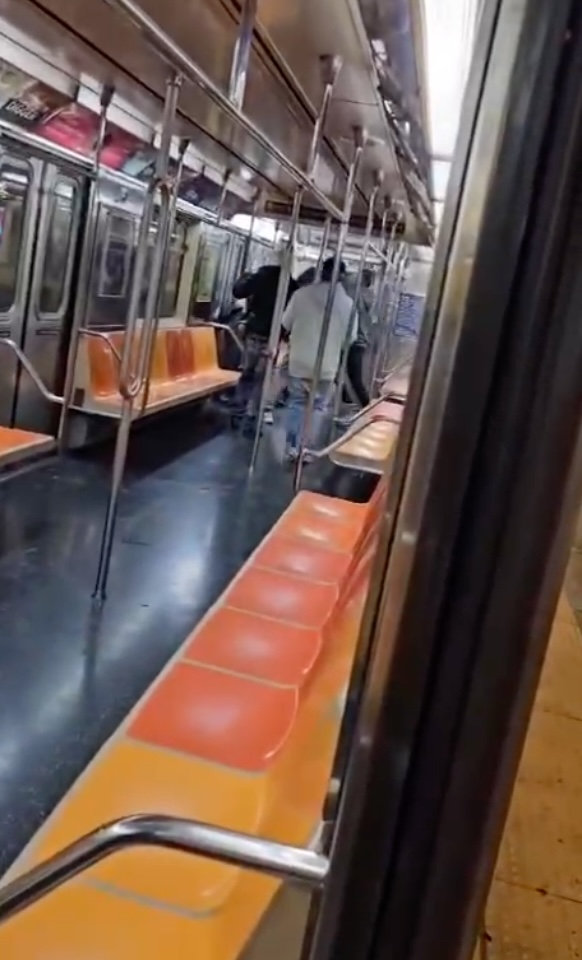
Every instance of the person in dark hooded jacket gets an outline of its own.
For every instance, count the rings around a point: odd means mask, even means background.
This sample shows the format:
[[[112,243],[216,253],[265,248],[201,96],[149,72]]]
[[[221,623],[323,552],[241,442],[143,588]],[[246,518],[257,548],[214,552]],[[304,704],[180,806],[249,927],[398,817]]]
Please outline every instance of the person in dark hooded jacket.
[[[247,307],[241,377],[237,389],[237,414],[243,421],[243,429],[247,432],[254,430],[254,422],[258,413],[263,383],[267,365],[269,343],[281,269],[279,265],[265,265],[255,272],[241,276],[234,285],[233,294],[236,300],[247,300]],[[296,282],[290,276],[286,304],[296,289]]]

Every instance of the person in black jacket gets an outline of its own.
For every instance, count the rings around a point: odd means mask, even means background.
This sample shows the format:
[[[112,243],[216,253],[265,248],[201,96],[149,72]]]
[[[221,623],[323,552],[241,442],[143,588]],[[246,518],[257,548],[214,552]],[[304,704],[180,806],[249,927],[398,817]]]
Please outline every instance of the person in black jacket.
[[[281,268],[277,265],[264,265],[256,272],[241,276],[233,286],[233,296],[238,300],[247,300],[247,308],[241,376],[237,391],[237,416],[242,420],[245,432],[251,432],[254,428],[254,422],[257,416],[268,357],[268,348]],[[295,280],[290,276],[286,303],[290,299],[296,288]]]

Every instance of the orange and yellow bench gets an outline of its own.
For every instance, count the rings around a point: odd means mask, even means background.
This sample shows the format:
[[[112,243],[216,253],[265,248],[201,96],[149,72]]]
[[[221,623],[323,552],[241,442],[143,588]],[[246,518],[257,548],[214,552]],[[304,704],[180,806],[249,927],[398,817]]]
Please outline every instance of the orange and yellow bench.
[[[330,453],[330,458],[336,465],[344,468],[383,475],[393,454],[403,413],[403,406],[387,399],[363,410],[359,417],[352,423],[342,443],[336,446]]]
[[[150,414],[208,396],[237,384],[239,373],[221,368],[219,364],[215,330],[211,327],[183,327],[165,328],[157,331],[152,353],[151,378],[147,393],[142,392],[135,400],[135,414]],[[118,390],[120,357],[123,351],[125,334],[122,330],[97,336],[81,335],[75,377],[73,404],[76,409],[114,417],[119,415],[122,401]],[[137,354],[139,344],[136,339],[134,349]]]
[[[0,468],[17,463],[30,456],[46,453],[54,447],[55,443],[54,438],[50,436],[14,428],[0,427]]]
[[[317,834],[332,767],[341,714],[340,706],[351,668],[383,505],[384,488],[381,484],[368,504],[356,504],[316,494],[301,493],[108,743],[57,808],[10,873],[13,877],[104,822],[135,813],[165,814],[194,819],[295,845],[308,845]],[[138,847],[111,856],[0,927],[0,956],[5,960],[139,960],[194,957],[198,960],[235,960],[255,930],[280,884],[277,880],[179,852]]]

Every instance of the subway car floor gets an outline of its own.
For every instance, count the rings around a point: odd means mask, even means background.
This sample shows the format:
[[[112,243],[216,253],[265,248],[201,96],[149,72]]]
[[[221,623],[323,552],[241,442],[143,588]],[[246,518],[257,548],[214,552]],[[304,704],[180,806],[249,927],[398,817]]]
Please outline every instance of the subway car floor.
[[[0,485],[0,831],[0,875],[5,869],[209,607],[292,498],[292,477],[276,462],[266,440],[252,483],[247,482],[251,442],[230,431],[218,415],[193,409],[142,429],[132,436],[113,555],[107,600],[101,610],[91,600],[110,475],[112,444],[82,455],[51,459],[2,478]],[[317,466],[308,468],[307,486],[332,492],[323,471]]]

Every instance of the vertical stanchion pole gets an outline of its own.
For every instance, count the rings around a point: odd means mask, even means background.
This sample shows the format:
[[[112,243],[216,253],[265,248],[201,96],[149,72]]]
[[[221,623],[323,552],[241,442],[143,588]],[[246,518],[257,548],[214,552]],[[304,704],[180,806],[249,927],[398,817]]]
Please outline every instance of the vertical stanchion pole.
[[[244,0],[242,7],[239,29],[234,51],[228,90],[229,100],[240,110],[242,109],[247,79],[249,62],[256,16],[258,0]]]
[[[394,224],[390,241],[391,248],[390,255],[390,269],[386,278],[388,286],[384,291],[379,310],[379,321],[383,322],[383,328],[374,362],[370,386],[371,397],[374,398],[379,377],[379,372],[385,363],[390,343],[391,327],[395,309],[398,303],[400,276],[400,266],[401,262],[399,245],[394,242],[400,220],[399,215]]]
[[[378,364],[374,383],[372,385],[372,392],[377,393],[376,389],[377,385],[381,384],[384,378],[384,371],[389,360],[391,340],[399,303],[400,294],[403,281],[406,263],[406,256],[397,250],[395,257],[394,282],[391,291],[391,296],[387,311],[386,330],[384,341]]]
[[[315,271],[314,278],[315,283],[319,282],[321,278],[321,274],[326,251],[328,247],[332,228],[332,218],[328,215],[325,220],[321,240]]]
[[[253,231],[258,211],[261,205],[262,197],[262,193],[260,189],[258,189],[254,198],[251,212],[248,232],[245,241],[241,270],[241,274],[244,274],[247,268],[248,263],[253,239]]]
[[[80,339],[80,329],[85,325],[89,298],[89,290],[96,228],[95,217],[99,187],[99,178],[101,163],[101,155],[105,139],[107,124],[107,114],[115,89],[110,85],[104,85],[101,92],[99,125],[93,151],[93,167],[91,173],[85,213],[81,258],[79,269],[75,307],[70,339],[63,391],[63,399],[57,435],[59,450],[63,451],[67,441],[67,427],[74,386],[75,373]]]
[[[145,198],[139,235],[121,365],[119,389],[122,396],[121,414],[117,434],[112,470],[111,484],[102,536],[95,587],[93,596],[96,601],[103,602],[105,598],[120,494],[127,454],[134,402],[144,384],[148,324],[144,323],[134,376],[131,371],[134,361],[134,348],[150,227],[154,210],[157,187],[162,187],[160,215],[152,260],[152,270],[146,305],[146,321],[153,322],[162,272],[165,252],[163,248],[164,230],[162,221],[169,213],[169,196],[167,190],[167,177],[172,137],[181,79],[172,75],[167,84],[160,144],[156,158],[156,167]]]
[[[348,353],[351,343],[353,327],[357,320],[359,303],[361,294],[364,271],[374,223],[375,206],[382,179],[378,173],[370,197],[365,232],[363,240],[357,274],[353,301],[348,326],[343,344],[339,372],[337,380],[334,399],[333,413],[334,421],[338,418],[342,401],[342,397],[346,376]]]
[[[151,377],[156,338],[159,326],[163,284],[165,280],[168,263],[170,246],[174,229],[177,203],[186,154],[189,144],[187,137],[180,140],[178,165],[173,183],[160,183],[160,205],[158,223],[158,231],[163,230],[162,238],[155,248],[164,251],[155,304],[152,300],[156,277],[153,269],[147,296],[144,320],[145,381],[141,405],[141,414],[146,408],[148,403]]]
[[[284,248],[269,340],[267,364],[262,389],[252,453],[248,473],[254,472],[259,452],[265,411],[272,387],[272,382],[277,350],[280,338],[282,321],[287,299],[288,287],[292,269],[297,229],[305,187],[299,187],[295,193],[288,238]],[[339,58],[333,57],[323,57],[322,64],[326,77],[322,102],[312,136],[307,166],[307,176],[313,179],[325,123],[335,84],[341,65]]]
[[[384,251],[386,258],[375,302],[375,323],[376,333],[374,353],[369,384],[369,392],[373,395],[380,355],[383,349],[386,328],[384,322],[384,315],[387,295],[392,276],[394,253],[393,243],[398,224],[398,217],[396,217],[386,242]]]
[[[301,482],[306,442],[310,434],[316,398],[332,314],[337,284],[339,279],[343,249],[348,235],[355,190],[364,149],[365,134],[360,127],[354,131],[355,137],[355,150],[349,173],[342,216],[330,283],[324,311],[313,375],[302,425],[299,449],[294,478],[294,489],[298,490]]]

